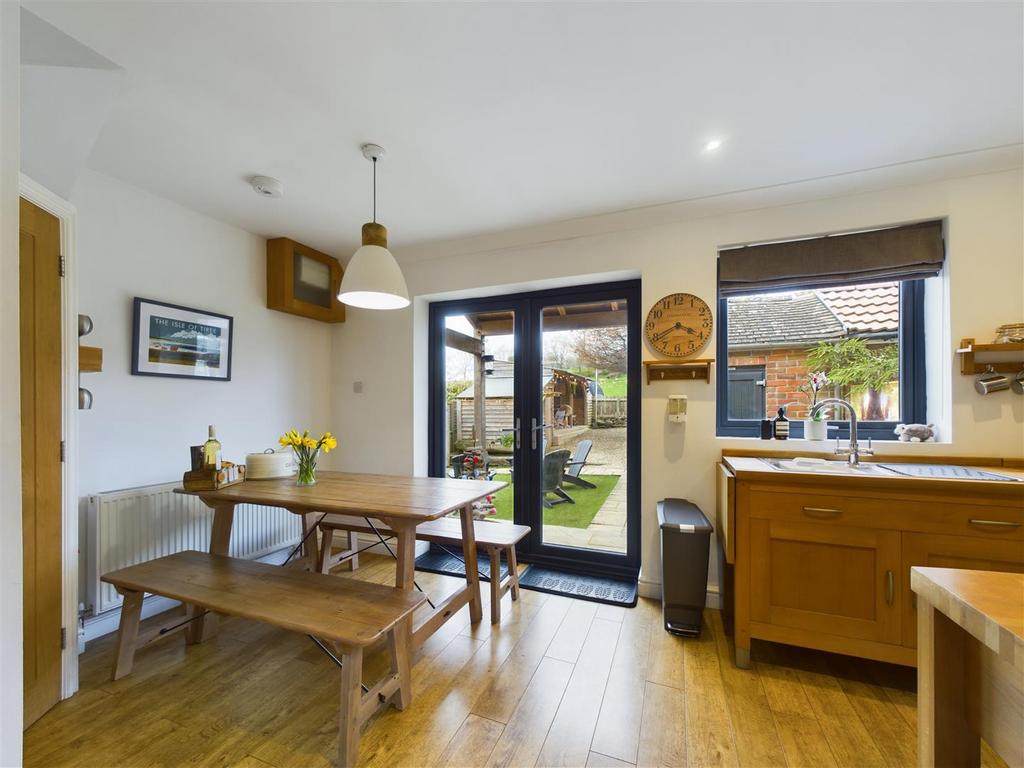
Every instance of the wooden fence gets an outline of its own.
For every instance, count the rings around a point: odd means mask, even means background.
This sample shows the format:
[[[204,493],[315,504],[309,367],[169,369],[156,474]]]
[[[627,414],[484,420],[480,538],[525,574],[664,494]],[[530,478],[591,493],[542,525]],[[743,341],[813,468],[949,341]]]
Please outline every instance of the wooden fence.
[[[597,422],[605,420],[620,420],[624,421],[627,417],[627,398],[623,397],[607,398],[609,397],[595,397],[592,402],[593,422]]]
[[[625,424],[627,416],[627,398],[598,398],[586,398],[584,412],[575,414],[575,426],[592,426],[597,423]],[[473,401],[469,399],[455,399],[448,402],[447,419],[449,446],[458,443],[465,445],[474,443],[474,416]],[[486,416],[487,442],[498,441],[514,427],[512,398],[488,398]],[[554,420],[552,398],[546,396],[544,416],[546,423],[552,424]]]

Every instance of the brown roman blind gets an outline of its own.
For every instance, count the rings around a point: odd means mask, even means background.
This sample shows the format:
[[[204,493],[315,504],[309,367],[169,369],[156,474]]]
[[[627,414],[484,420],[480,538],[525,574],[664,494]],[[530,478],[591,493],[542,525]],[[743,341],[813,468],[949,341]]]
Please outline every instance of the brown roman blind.
[[[724,249],[719,252],[719,294],[724,297],[777,290],[792,290],[846,284],[869,283],[926,278],[937,275],[943,267],[944,251],[941,220],[911,225],[792,241],[778,242]]]

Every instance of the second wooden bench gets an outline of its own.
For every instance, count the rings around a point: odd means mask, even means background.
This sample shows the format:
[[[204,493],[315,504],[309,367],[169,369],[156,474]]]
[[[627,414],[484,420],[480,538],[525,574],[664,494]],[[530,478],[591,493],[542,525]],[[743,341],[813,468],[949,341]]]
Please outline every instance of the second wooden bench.
[[[510,590],[513,602],[519,599],[519,583],[516,550],[516,545],[530,533],[530,527],[508,523],[479,520],[474,522],[474,534],[478,550],[488,553],[491,573],[490,583],[491,623],[499,623],[501,615],[501,598]],[[322,573],[329,573],[332,568],[350,558],[355,546],[351,536],[348,540],[347,549],[335,554],[332,550],[335,531],[350,533],[355,532],[378,533],[384,536],[390,535],[390,530],[375,521],[375,527],[371,529],[363,518],[338,515],[326,515],[319,525],[323,534],[320,552],[320,568]],[[458,549],[462,546],[461,521],[455,518],[445,517],[416,526],[416,539]],[[508,566],[508,575],[502,578],[500,567],[503,552]]]
[[[325,579],[322,575],[195,551],[186,551],[112,572],[101,577],[124,596],[112,677],[116,680],[131,672],[136,648],[166,634],[168,628],[154,630],[139,638],[140,613],[145,592],[185,602],[192,621],[201,621],[204,610],[256,620],[333,643],[342,661],[338,763],[342,766],[356,765],[360,727],[381,706],[389,703],[402,710],[411,702],[409,620],[414,610],[426,600],[422,594],[352,579]],[[386,634],[391,658],[391,670],[364,694],[361,689],[363,650]],[[177,630],[187,625],[179,619],[170,629]]]

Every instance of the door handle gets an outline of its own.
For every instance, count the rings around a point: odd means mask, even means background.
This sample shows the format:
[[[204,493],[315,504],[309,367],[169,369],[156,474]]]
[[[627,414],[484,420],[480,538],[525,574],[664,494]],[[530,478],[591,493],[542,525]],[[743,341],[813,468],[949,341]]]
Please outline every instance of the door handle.
[[[970,519],[969,524],[977,526],[993,526],[1000,527],[1017,528],[1021,526],[1021,523],[1010,521],[1006,521],[982,519]]]
[[[520,417],[516,417],[514,421],[515,425],[513,429],[505,429],[501,430],[502,435],[514,434],[514,446],[517,450],[521,448],[521,421]]]
[[[803,506],[804,513],[810,516],[821,517],[827,517],[842,515],[842,510],[835,508]]]
[[[886,570],[886,603],[891,606],[894,601],[894,574],[892,570]]]
[[[543,423],[538,424],[536,418],[531,418],[531,447],[533,450],[537,450],[537,432],[549,426]]]

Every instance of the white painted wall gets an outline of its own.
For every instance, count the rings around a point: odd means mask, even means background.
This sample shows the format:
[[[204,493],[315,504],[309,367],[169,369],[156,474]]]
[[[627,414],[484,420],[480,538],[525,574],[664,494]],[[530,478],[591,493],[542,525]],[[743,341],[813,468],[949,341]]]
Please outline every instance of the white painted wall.
[[[120,89],[123,74],[122,70],[22,64],[21,122],[22,126],[21,159],[22,172],[63,198],[68,199],[78,177],[86,163]]]
[[[342,439],[337,462],[363,471],[426,472],[426,297],[448,297],[457,293],[494,294],[535,282],[540,286],[575,280],[581,283],[632,273],[642,277],[644,309],[667,292],[688,291],[712,300],[716,293],[716,252],[720,245],[784,238],[948,216],[948,301],[940,296],[928,334],[935,345],[932,395],[952,392],[949,404],[931,403],[934,414],[952,413],[952,423],[941,425],[949,443],[894,448],[925,453],[1024,456],[1024,397],[976,397],[970,379],[955,375],[954,342],[963,336],[989,337],[998,325],[1024,318],[1024,231],[1019,148],[1010,170],[898,188],[825,198],[818,181],[675,205],[656,211],[628,212],[471,240],[437,244],[406,253],[404,268],[411,294],[417,297],[411,309],[390,313],[351,310],[346,323],[334,329],[333,420]],[[710,514],[714,511],[714,464],[723,448],[757,445],[753,440],[715,438],[715,387],[704,383],[665,383],[642,387],[642,448],[643,584],[649,594],[660,582],[655,503],[668,495],[690,498]],[[689,394],[689,413],[686,425],[669,424],[665,417],[667,394],[676,392]],[[891,168],[842,181],[849,188],[873,189],[890,178]],[[363,394],[353,394],[352,382],[363,381]],[[904,169],[912,176],[928,169]]]
[[[204,442],[208,423],[216,425],[226,459],[244,460],[244,454],[276,445],[276,438],[289,427],[331,430],[329,373],[330,329],[326,324],[269,310],[265,306],[265,240],[88,169],[73,188],[72,201],[78,208],[79,311],[92,317],[95,329],[82,343],[104,348],[103,373],[82,375],[82,383],[94,394],[94,409],[80,412],[80,495],[173,480],[189,467],[188,446]],[[136,296],[213,311],[234,317],[232,381],[226,382],[131,376],[132,298]]]
[[[19,124],[20,7],[18,2],[0,2],[0,165],[0,628],[0,702],[0,766],[21,765],[23,712],[22,669],[22,559],[20,458],[19,299],[18,185],[20,157]]]

